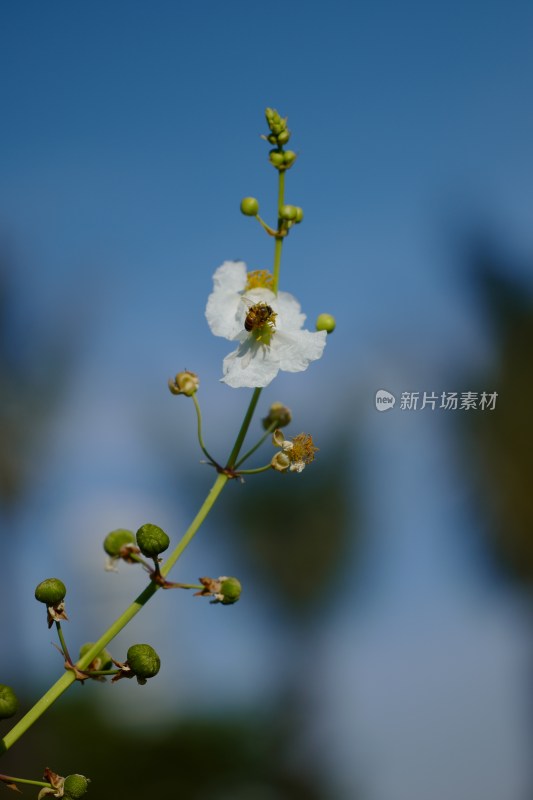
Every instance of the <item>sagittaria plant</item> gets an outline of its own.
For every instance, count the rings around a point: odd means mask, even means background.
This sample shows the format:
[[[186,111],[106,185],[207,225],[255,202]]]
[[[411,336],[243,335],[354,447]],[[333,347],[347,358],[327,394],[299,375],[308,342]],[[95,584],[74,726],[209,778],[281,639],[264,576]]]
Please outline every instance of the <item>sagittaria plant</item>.
[[[262,420],[263,433],[242,455],[245,441],[263,389],[275,378],[279,371],[300,372],[322,356],[328,335],[336,326],[331,314],[320,314],[313,332],[304,328],[305,317],[296,299],[287,292],[279,290],[282,251],[285,240],[293,228],[302,223],[304,215],[301,207],[285,203],[285,176],[297,161],[297,153],[284,147],[292,136],[285,119],[274,109],[266,108],[267,133],[262,137],[271,145],[269,160],[278,175],[278,195],[275,225],[270,225],[259,216],[259,201],[252,196],[241,200],[240,210],[247,217],[255,218],[274,244],[272,270],[248,269],[243,262],[225,261],[213,274],[213,290],[207,301],[206,318],[212,333],[234,342],[235,348],[222,361],[222,379],[229,387],[254,389],[228,458],[222,460],[213,457],[204,442],[199,399],[199,376],[187,370],[179,372],[168,383],[171,394],[191,398],[196,414],[199,445],[209,464],[215,469],[215,480],[195,517],[165,560],[161,557],[171,546],[170,536],[157,525],[150,523],[142,524],[135,533],[127,527],[111,531],[104,540],[108,569],[115,570],[120,561],[139,567],[148,582],[138,596],[96,641],[83,644],[75,661],[68,648],[62,623],[68,621],[65,600],[68,588],[59,578],[45,578],[35,589],[35,598],[45,606],[48,627],[55,626],[64,667],[63,674],[4,736],[0,743],[0,755],[6,753],[73,683],[91,680],[103,682],[110,676],[113,684],[124,678],[134,678],[141,686],[158,674],[161,660],[151,644],[131,644],[122,661],[111,655],[106,648],[159,590],[177,589],[194,590],[197,596],[210,598],[212,603],[226,606],[236,603],[241,595],[241,582],[233,576],[201,577],[198,583],[171,582],[168,575],[202,525],[228,481],[258,474],[273,469],[278,472],[299,474],[312,462],[318,449],[307,432],[288,437],[281,431],[293,421],[291,411],[281,402],[273,403]],[[42,781],[0,774],[0,781],[13,790],[25,785],[39,787],[39,796],[79,798],[88,790],[89,780],[83,775],[60,776],[46,766]],[[13,688],[0,684],[0,718],[9,718],[17,714],[19,705]],[[246,469],[243,465],[269,438],[276,449],[262,466]]]

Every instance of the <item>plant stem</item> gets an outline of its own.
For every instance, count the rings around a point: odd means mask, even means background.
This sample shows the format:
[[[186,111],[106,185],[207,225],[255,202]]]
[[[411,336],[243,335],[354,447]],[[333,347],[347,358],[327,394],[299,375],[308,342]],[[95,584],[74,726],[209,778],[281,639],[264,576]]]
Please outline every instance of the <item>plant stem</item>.
[[[0,774],[0,781],[7,783],[18,783],[37,786],[42,787],[50,787],[51,784],[49,782],[37,781],[28,779],[24,779],[16,777]]]
[[[264,434],[254,446],[242,457],[235,463],[235,468],[237,468],[249,458],[261,445],[270,434],[274,431],[276,427],[276,423],[274,422],[267,428]]]
[[[210,454],[207,450],[205,446],[203,441],[202,428],[202,417],[200,407],[195,392],[192,397],[195,407],[197,416],[197,428],[198,440],[201,448],[203,452],[211,463],[217,465],[217,463]]]
[[[283,243],[284,237],[278,235],[275,239],[273,274],[273,290],[276,295],[278,290],[280,268]],[[279,216],[280,209],[284,204],[285,178],[285,170],[279,170],[278,189],[278,232],[281,228],[281,224],[282,220]]]
[[[255,388],[251,401],[242,424],[234,446],[227,463],[227,468],[233,468],[237,459],[253,416],[254,412],[262,390],[261,388]]]
[[[55,624],[63,653],[67,662],[71,664],[73,663],[68,650],[60,622],[56,620]]]

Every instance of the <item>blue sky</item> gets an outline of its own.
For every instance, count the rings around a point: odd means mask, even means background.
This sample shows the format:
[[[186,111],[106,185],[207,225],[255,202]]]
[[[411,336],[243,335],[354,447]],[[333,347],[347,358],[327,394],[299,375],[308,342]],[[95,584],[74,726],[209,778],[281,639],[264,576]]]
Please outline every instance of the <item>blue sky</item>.
[[[524,264],[533,252],[531,209],[533,118],[533,8],[526,2],[295,3],[273,7],[241,2],[186,4],[171,2],[35,2],[3,3],[0,13],[0,233],[17,255],[17,275],[26,325],[19,346],[31,352],[40,324],[77,320],[77,370],[47,451],[47,472],[21,522],[29,531],[43,511],[54,560],[63,528],[84,514],[83,531],[124,525],[123,510],[131,503],[141,523],[152,512],[176,526],[158,485],[157,455],[146,455],[146,439],[134,433],[147,408],[178,431],[182,419],[161,388],[171,373],[185,366],[202,373],[207,419],[225,413],[236,426],[246,400],[217,382],[228,343],[213,340],[202,315],[214,270],[225,259],[242,258],[255,268],[271,264],[271,241],[237,211],[241,196],[256,195],[266,218],[272,220],[276,193],[275,174],[265,158],[263,110],[269,104],[288,116],[298,161],[287,177],[287,200],[305,208],[305,222],[291,233],[284,248],[282,287],[299,297],[311,321],[322,311],[334,312],[339,324],[322,360],[302,376],[286,376],[264,394],[274,401],[280,392],[310,428],[316,405],[334,387],[344,408],[359,412],[367,461],[370,545],[362,595],[341,604],[324,636],[333,652],[342,652],[346,675],[333,657],[321,667],[332,721],[330,758],[348,798],[353,790],[353,758],[373,800],[440,800],[427,776],[398,767],[395,727],[385,713],[379,686],[366,694],[356,723],[345,697],[356,698],[381,663],[396,664],[398,637],[415,657],[423,643],[425,669],[415,679],[429,687],[438,661],[430,659],[433,634],[439,655],[445,646],[420,609],[442,622],[454,654],[456,690],[465,692],[460,664],[496,663],[471,714],[471,742],[484,768],[472,766],[453,784],[444,759],[437,765],[444,799],[518,800],[525,784],[524,729],[512,683],[520,669],[521,617],[513,598],[486,584],[474,555],[451,531],[470,529],[464,490],[451,466],[442,419],[377,415],[370,409],[375,389],[461,388],[445,384],[457,368],[476,370],[491,357],[490,340],[458,259],[458,237],[471,226],[482,226]],[[223,631],[248,654],[228,696],[274,680],[260,671],[260,642],[248,648],[225,622]],[[435,718],[397,707],[404,740],[429,746],[423,731]],[[216,700],[215,679],[192,658],[187,678],[199,681],[192,698]],[[394,698],[410,697],[417,687],[395,682],[392,673],[382,678]],[[196,464],[189,430],[175,433]],[[238,610],[250,638],[256,626],[251,612]],[[442,735],[448,742],[464,721],[459,714]],[[210,422],[216,445],[226,448],[223,432]],[[183,620],[185,634],[194,651],[194,625]],[[376,758],[397,765],[389,771],[372,769]],[[316,423],[326,449],[328,421]],[[496,739],[486,742],[478,733],[493,727]],[[273,640],[264,617],[264,647]],[[461,760],[456,751],[447,754],[453,766]]]

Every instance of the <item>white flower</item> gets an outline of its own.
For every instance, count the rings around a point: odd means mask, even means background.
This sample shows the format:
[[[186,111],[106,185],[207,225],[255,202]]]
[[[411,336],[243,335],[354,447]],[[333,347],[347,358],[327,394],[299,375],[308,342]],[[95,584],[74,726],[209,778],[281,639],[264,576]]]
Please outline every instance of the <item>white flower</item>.
[[[206,318],[213,334],[238,342],[238,347],[224,359],[222,380],[233,388],[246,387],[265,387],[275,378],[279,370],[294,372],[306,370],[310,362],[321,357],[327,337],[326,331],[312,332],[302,329],[306,316],[301,313],[300,306],[293,296],[285,292],[275,293],[268,288],[264,288],[266,273],[247,273],[244,262],[224,262],[214,273],[214,289],[208,299],[206,310]],[[259,282],[252,279],[257,275],[261,276]]]

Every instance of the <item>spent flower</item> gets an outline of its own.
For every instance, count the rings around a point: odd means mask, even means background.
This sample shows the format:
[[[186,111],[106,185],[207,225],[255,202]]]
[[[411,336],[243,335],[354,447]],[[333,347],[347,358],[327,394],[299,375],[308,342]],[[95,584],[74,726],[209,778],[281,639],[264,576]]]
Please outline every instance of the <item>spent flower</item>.
[[[314,459],[318,449],[314,444],[311,434],[301,433],[289,440],[285,440],[281,430],[276,430],[272,437],[273,444],[281,448],[273,457],[271,463],[272,468],[278,471],[288,471],[302,472],[306,465],[310,464]]]

